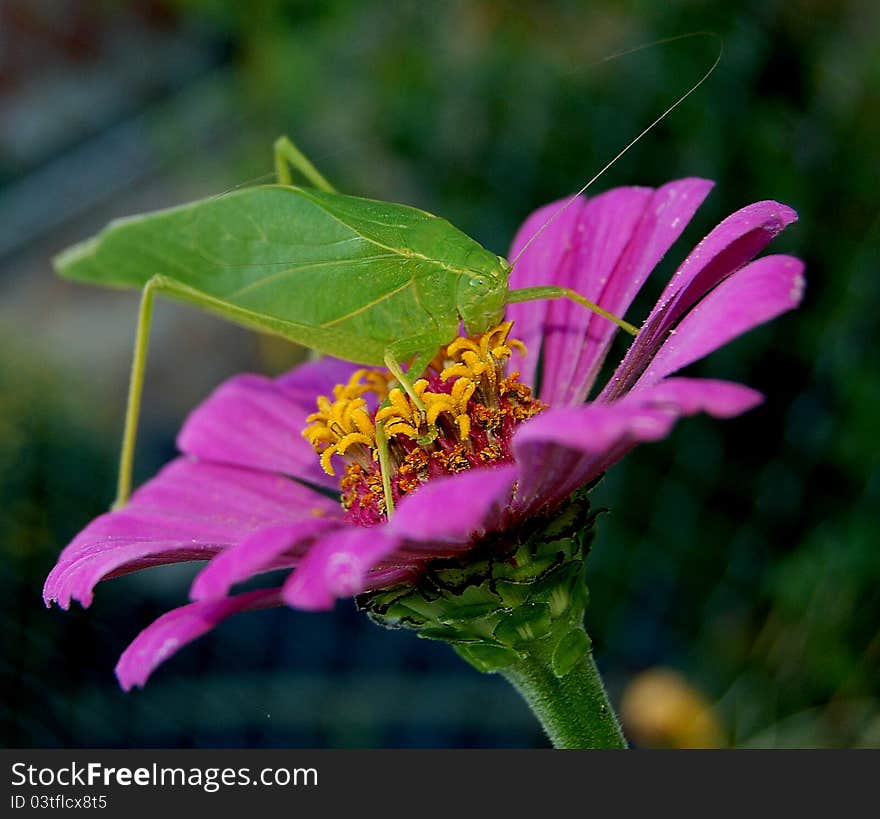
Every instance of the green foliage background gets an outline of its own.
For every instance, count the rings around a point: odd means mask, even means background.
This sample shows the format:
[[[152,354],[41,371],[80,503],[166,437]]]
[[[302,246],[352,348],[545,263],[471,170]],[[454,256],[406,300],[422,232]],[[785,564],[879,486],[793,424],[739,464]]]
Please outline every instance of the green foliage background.
[[[871,2],[747,0],[738,4],[621,2],[304,2],[176,0],[160,4],[167,24],[214,54],[213,71],[165,92],[150,109],[146,138],[175,189],[210,194],[266,174],[273,137],[287,131],[340,188],[353,193],[412,203],[441,214],[502,254],[526,213],[577,188],[705,72],[718,50],[713,38],[688,38],[608,61],[617,51],[686,32],[711,31],[724,41],[722,63],[705,84],[602,177],[596,190],[620,184],[656,185],[685,174],[715,178],[717,187],[629,316],[640,320],[687,249],[727,213],[757,199],[776,198],[798,209],[801,220],[771,247],[805,259],[809,286],[803,307],[698,364],[695,372],[743,381],[767,393],[765,406],[736,421],[687,420],[666,442],[639,449],[611,471],[595,495],[607,508],[588,570],[592,601],[586,617],[600,663],[616,697],[638,671],[658,665],[678,668],[712,701],[731,745],[880,746],[880,550],[878,546],[880,375],[878,356],[879,275],[880,10]],[[121,695],[110,672],[120,649],[150,618],[185,598],[184,570],[107,583],[93,612],[41,613],[38,589],[59,548],[109,499],[123,392],[101,409],[69,397],[88,390],[27,343],[12,320],[17,345],[3,345],[0,400],[2,615],[2,734],[9,745],[540,745],[544,741],[522,705],[497,678],[479,677],[443,647],[374,628],[340,605],[332,616],[282,612],[247,615],[181,654],[141,694]],[[170,454],[176,419],[148,423],[141,478]],[[297,359],[285,348],[245,340],[252,367],[275,372]],[[179,368],[205,369],[182,351]],[[118,215],[110,201],[89,218]],[[141,4],[107,3],[107,15]]]

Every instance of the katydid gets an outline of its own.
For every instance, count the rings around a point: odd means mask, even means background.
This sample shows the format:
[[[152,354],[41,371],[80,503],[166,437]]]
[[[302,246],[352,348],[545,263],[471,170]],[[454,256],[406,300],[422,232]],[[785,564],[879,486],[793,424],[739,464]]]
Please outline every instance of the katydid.
[[[511,263],[492,253],[445,220],[418,208],[339,194],[287,137],[275,142],[276,184],[251,187],[170,209],[113,221],[100,234],[61,253],[53,262],[61,276],[93,283],[142,289],[114,509],[124,505],[130,495],[133,458],[154,296],[158,293],[197,306],[244,326],[270,333],[330,355],[368,365],[386,366],[422,413],[424,408],[413,386],[439,349],[457,336],[461,321],[469,334],[483,333],[501,321],[507,304],[543,299],[567,298],[600,315],[635,336],[638,330],[567,287],[543,286],[509,290],[509,274],[524,251],[589,186],[708,78],[721,60],[721,43],[716,58],[705,74],[623,148],[535,232]],[[377,446],[388,515],[393,511],[386,440],[377,425]],[[712,33],[696,32],[669,38],[612,55],[609,60],[647,48],[693,37],[719,38]],[[298,171],[309,186],[293,185],[292,170]]]
[[[133,456],[154,296],[160,294],[195,305],[241,325],[277,335],[320,352],[367,365],[385,365],[419,409],[424,409],[412,385],[441,347],[455,339],[462,321],[469,334],[483,333],[502,321],[506,304],[539,299],[570,298],[635,335],[636,328],[565,287],[547,286],[508,290],[511,265],[444,220],[418,208],[339,194],[285,136],[275,144],[278,184],[252,187],[163,211],[117,220],[96,236],[67,250],[54,259],[56,268],[63,277],[107,285],[142,289],[115,506],[125,504],[130,493]],[[292,185],[291,168],[299,171],[311,186]]]

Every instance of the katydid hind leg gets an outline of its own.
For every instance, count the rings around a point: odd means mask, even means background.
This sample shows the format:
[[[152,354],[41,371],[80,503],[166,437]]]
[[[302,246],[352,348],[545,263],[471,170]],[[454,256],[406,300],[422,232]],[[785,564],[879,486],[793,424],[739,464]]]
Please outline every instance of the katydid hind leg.
[[[112,507],[115,511],[125,505],[131,493],[133,462],[144,379],[154,296],[161,285],[157,276],[147,282],[142,291],[137,324],[131,370],[117,483],[117,495]]]
[[[117,495],[112,507],[115,511],[125,505],[131,493],[134,455],[144,381],[151,322],[155,295],[161,293],[194,303],[208,303],[208,299],[200,298],[189,288],[163,275],[157,275],[149,279],[143,288],[139,310],[130,377],[117,484]]]
[[[282,136],[277,139],[274,145],[275,169],[279,184],[291,186],[293,182],[291,169],[298,171],[308,182],[316,188],[329,193],[336,193],[337,191],[288,137]]]

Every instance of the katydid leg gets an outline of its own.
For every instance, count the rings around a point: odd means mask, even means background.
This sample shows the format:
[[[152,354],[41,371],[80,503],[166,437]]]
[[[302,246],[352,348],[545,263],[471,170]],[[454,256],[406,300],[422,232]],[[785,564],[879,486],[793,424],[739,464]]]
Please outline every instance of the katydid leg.
[[[409,373],[413,373],[417,377],[421,376],[431,360],[433,354],[423,352],[417,353],[410,365],[407,372],[403,370],[394,348],[400,345],[393,345],[386,350],[384,359],[386,366],[409,397],[421,414],[423,421],[427,412],[424,404],[415,391],[412,380]],[[376,424],[376,431],[377,450],[387,513],[389,520],[393,514],[394,506],[391,485],[390,455],[387,438],[381,424]],[[428,343],[434,343],[433,335]],[[413,340],[407,340],[410,348]],[[387,401],[382,405],[387,405]]]
[[[610,321],[634,337],[638,334],[638,329],[631,324],[593,303],[575,291],[568,288],[556,286],[537,286],[508,291],[506,300],[508,304],[546,299],[566,298],[586,308]]]
[[[121,508],[127,501],[131,492],[133,460],[144,378],[154,297],[159,282],[156,277],[148,281],[144,287],[141,296],[130,377],[124,429],[117,484],[117,495],[112,507],[115,510]]]
[[[278,138],[274,144],[275,167],[277,178],[280,184],[289,186],[293,184],[291,169],[297,170],[309,182],[316,188],[329,193],[336,193],[335,189],[294,144],[286,135]]]
[[[413,358],[407,372],[403,372],[396,349],[397,345],[393,345],[385,351],[384,361],[387,368],[407,394],[424,417],[426,410],[424,404],[415,391],[410,373],[416,376],[416,378],[420,377],[432,359],[434,353],[420,352]],[[435,341],[432,336],[431,342]]]
[[[149,279],[143,287],[138,317],[129,385],[121,454],[120,456],[116,498],[112,507],[115,511],[125,505],[131,493],[134,454],[146,365],[154,298],[158,292],[186,301],[204,303],[210,301],[193,294],[191,289],[163,275],[157,275]]]
[[[394,504],[391,483],[391,477],[390,454],[387,436],[381,423],[376,423],[376,434],[377,450],[384,497],[385,501],[387,519],[390,520],[393,514],[394,508]]]

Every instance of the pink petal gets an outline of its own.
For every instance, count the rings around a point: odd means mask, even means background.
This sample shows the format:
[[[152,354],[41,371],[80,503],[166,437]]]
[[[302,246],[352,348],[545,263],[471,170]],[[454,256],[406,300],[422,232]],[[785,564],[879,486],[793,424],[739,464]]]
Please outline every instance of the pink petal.
[[[605,294],[613,283],[614,274],[654,193],[650,188],[616,188],[587,201],[574,230],[567,240],[570,249],[558,269],[546,271],[555,284],[573,289],[588,299],[609,310],[613,309]],[[581,403],[585,397],[582,380],[576,379],[576,372],[587,369],[595,360],[603,339],[610,339],[615,325],[566,299],[550,301],[545,320],[543,344],[543,379],[539,397],[553,406]]]
[[[510,500],[513,483],[516,479],[516,466],[504,466],[472,469],[452,476],[432,480],[402,500],[388,526],[390,532],[408,543],[409,548],[419,549],[419,544],[426,544],[430,549],[433,544],[461,544],[466,547],[472,538],[497,525]]]
[[[789,225],[798,220],[797,214],[792,208],[773,200],[763,200],[744,207],[727,217],[698,244],[667,284],[660,298],[660,302],[674,301],[677,313],[681,312],[696,301],[719,280],[751,259]]]
[[[759,405],[763,400],[761,393],[749,387],[736,383],[713,379],[672,377],[649,386],[642,387],[630,393],[621,403],[640,405],[647,404],[657,409],[668,408],[678,416],[688,416],[703,412],[718,418],[728,418],[737,416]]]
[[[238,543],[260,529],[319,515],[339,516],[338,504],[318,493],[281,476],[179,458],[168,465],[155,477],[139,489],[124,508],[95,519],[62,551],[44,586],[44,599],[48,605],[53,600],[66,609],[74,598],[87,607],[92,600],[94,586],[102,579],[148,566],[212,557],[219,550]]]
[[[177,438],[178,447],[183,452],[206,460],[294,476],[318,485],[336,488],[338,481],[324,472],[312,447],[302,436],[307,416],[315,411],[318,392],[286,386],[262,376],[246,374],[234,377],[221,384],[206,400],[189,415]]]
[[[562,212],[535,242],[531,244],[516,263],[510,277],[509,288],[515,289],[556,283],[552,276],[564,263],[571,250],[569,238],[576,234],[577,225],[587,200],[581,196]],[[534,387],[546,317],[552,302],[544,300],[508,305],[505,316],[514,322],[512,335],[523,342],[528,350],[525,359],[516,352],[511,358],[509,371],[519,371],[523,383]],[[569,201],[562,199],[538,209],[529,215],[514,237],[509,258],[514,261],[531,237]]]
[[[667,435],[675,419],[670,412],[639,405],[624,406],[619,402],[547,410],[524,424],[515,435],[513,445],[519,472],[516,504],[520,512],[537,513],[544,504],[552,506],[567,497],[572,491],[601,474],[600,464],[612,453],[641,441],[661,439]]]
[[[667,338],[637,383],[653,383],[707,355],[747,331],[795,307],[800,303],[805,285],[803,274],[804,264],[794,257],[778,255],[762,258],[742,268],[712,291],[684,317],[676,329]]]
[[[651,273],[683,231],[714,185],[712,181],[699,178],[687,178],[667,183],[656,190],[642,211],[639,223],[621,258],[608,277],[603,293],[594,300],[614,314],[624,318],[636,296]],[[570,403],[579,403],[585,400],[596,379],[618,329],[611,323],[596,315],[591,315],[589,327],[568,392],[561,396]]]
[[[521,427],[514,439],[514,451],[519,469],[517,504],[520,511],[535,513],[545,504],[552,505],[600,475],[640,442],[659,440],[666,437],[679,417],[704,412],[720,417],[730,417],[750,409],[761,401],[761,394],[742,385],[713,380],[674,378],[638,390],[619,401],[611,403],[594,403],[576,408],[551,409],[535,417]]]
[[[618,188],[589,200],[579,213],[579,218],[567,237],[549,229],[547,240],[563,244],[570,249],[554,269],[544,269],[545,280],[573,289],[616,315],[623,317],[650,273],[679,236],[713,185],[709,180],[690,178],[672,182],[656,190],[645,188]],[[618,329],[611,322],[566,299],[550,302],[544,321],[542,399],[554,406],[580,403],[586,398]]]
[[[689,177],[667,183],[656,189],[644,208],[636,232],[606,289],[608,309],[621,314],[628,308],[650,274],[682,233],[714,186],[714,181],[696,177]]]
[[[245,531],[306,516],[339,515],[341,510],[336,500],[280,475],[186,458],[178,458],[137,491],[122,512],[137,513],[152,519],[166,520],[172,518],[200,527],[219,526],[225,531],[231,527]]]
[[[701,241],[673,276],[614,375],[599,396],[600,400],[611,401],[622,396],[633,385],[664,341],[667,333],[688,309],[720,282],[749,261],[788,225],[797,219],[797,214],[790,208],[775,201],[762,201],[746,207],[728,217]]]
[[[85,608],[92,604],[94,587],[102,580],[154,566],[209,559],[223,548],[223,544],[194,544],[186,548],[183,538],[165,539],[157,535],[149,535],[140,540],[131,535],[121,538],[104,537],[91,540],[88,545],[93,551],[59,560],[48,576],[44,585],[43,598],[47,605],[54,602],[64,609],[68,609],[72,600],[78,600]]]
[[[312,539],[317,535],[342,525],[341,521],[331,518],[320,518],[315,517],[288,524],[262,529],[245,538],[242,542],[223,550],[202,569],[193,581],[190,594],[191,599],[195,601],[225,597],[234,584],[247,580],[258,573],[271,569],[291,566],[296,558],[302,556]]]
[[[336,531],[319,538],[311,547],[305,557],[285,583],[282,595],[285,602],[294,607],[309,610],[326,610],[332,608],[336,598],[354,595],[364,590],[369,571],[397,548],[400,539],[388,532],[385,525],[366,528],[353,526]]]
[[[254,591],[234,597],[194,603],[175,609],[163,615],[140,633],[121,655],[116,667],[116,674],[122,688],[127,691],[136,686],[143,686],[155,668],[184,646],[211,630],[223,620],[232,615],[242,611],[265,608],[280,605],[279,589]]]

